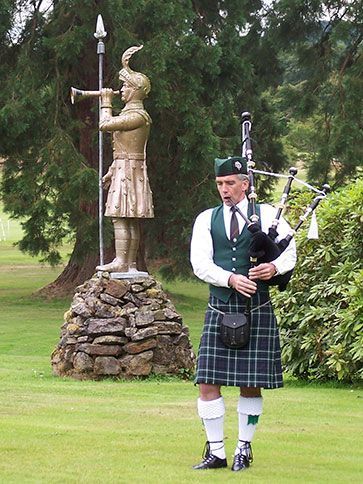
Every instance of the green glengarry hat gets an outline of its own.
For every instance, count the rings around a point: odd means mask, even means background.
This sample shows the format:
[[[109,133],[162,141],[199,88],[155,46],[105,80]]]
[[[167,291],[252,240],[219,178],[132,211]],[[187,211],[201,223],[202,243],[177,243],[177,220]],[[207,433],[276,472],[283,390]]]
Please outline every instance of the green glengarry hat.
[[[233,157],[229,157],[225,159],[216,158],[214,164],[215,176],[217,177],[238,174],[242,174],[247,175],[247,163],[246,159],[242,157],[235,156]]]

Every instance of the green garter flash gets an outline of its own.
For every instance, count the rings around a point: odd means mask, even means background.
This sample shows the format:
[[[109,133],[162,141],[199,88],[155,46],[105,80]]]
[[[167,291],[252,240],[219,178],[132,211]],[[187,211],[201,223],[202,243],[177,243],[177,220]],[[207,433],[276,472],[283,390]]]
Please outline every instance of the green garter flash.
[[[248,420],[247,425],[252,424],[252,425],[256,425],[257,424],[259,419],[259,415],[248,415]]]

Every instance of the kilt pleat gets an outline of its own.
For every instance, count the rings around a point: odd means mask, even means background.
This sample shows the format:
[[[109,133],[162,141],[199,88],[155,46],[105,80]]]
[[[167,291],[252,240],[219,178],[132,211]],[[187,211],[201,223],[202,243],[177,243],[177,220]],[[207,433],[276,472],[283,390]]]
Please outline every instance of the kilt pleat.
[[[208,306],[205,317],[205,321],[199,347],[195,383],[204,383],[228,386],[238,386],[259,387],[269,389],[283,387],[279,334],[276,319],[274,315],[268,292],[260,292],[252,296],[251,307],[251,324],[250,341],[246,347],[238,349],[227,348],[220,339],[219,334],[220,322],[224,316],[218,311],[230,313],[243,312],[246,308],[246,298],[236,293],[232,294],[227,304],[211,295],[208,304],[219,311],[213,310]]]

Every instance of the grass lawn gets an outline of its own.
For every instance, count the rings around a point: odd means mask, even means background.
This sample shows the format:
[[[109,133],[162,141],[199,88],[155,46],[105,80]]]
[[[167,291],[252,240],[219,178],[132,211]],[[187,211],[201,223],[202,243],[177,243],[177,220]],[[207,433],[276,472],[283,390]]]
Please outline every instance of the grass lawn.
[[[362,416],[363,392],[360,388],[338,385],[306,385],[288,378],[284,389],[264,392],[264,410],[253,445],[255,461],[251,469],[242,473],[233,473],[229,470],[193,471],[190,467],[199,461],[204,442],[204,433],[196,412],[197,390],[191,382],[174,379],[151,379],[147,381],[75,381],[51,376],[50,354],[57,343],[64,312],[69,306],[71,300],[43,301],[32,297],[32,292],[54,279],[60,270],[40,266],[37,261],[19,253],[11,244],[20,234],[18,226],[12,221],[7,239],[0,241],[0,483],[216,483],[227,482],[294,483],[362,482],[363,420]],[[178,282],[164,284],[190,329],[193,345],[197,347],[208,289],[202,284]],[[227,408],[226,423],[226,445],[230,463],[237,436],[236,389],[226,388],[224,394]],[[0,213],[3,224],[7,217]]]

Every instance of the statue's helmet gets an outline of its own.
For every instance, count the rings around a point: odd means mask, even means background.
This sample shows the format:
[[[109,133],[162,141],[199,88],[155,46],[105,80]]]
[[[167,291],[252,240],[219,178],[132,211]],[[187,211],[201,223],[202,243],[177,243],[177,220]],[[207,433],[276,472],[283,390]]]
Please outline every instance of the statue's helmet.
[[[119,72],[119,79],[124,82],[127,82],[133,86],[137,90],[141,89],[146,97],[149,93],[151,89],[151,85],[150,81],[147,76],[139,72],[133,71],[129,66],[129,61],[132,55],[136,52],[143,48],[143,45],[131,47],[124,52],[122,56],[122,64],[123,68]]]

